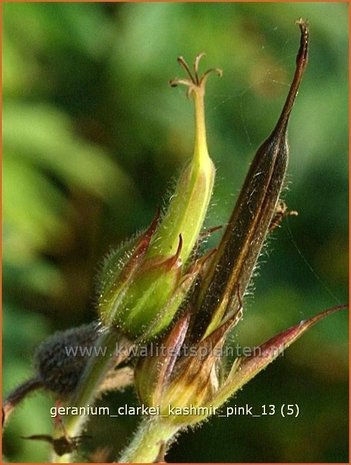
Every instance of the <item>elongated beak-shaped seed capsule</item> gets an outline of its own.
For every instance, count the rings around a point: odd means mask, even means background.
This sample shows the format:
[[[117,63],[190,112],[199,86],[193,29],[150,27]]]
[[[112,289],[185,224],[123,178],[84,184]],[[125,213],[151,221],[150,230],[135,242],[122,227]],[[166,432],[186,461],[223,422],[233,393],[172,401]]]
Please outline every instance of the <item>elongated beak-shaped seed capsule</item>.
[[[204,107],[205,84],[208,76],[212,71],[221,74],[220,69],[209,70],[199,77],[198,68],[202,54],[196,57],[193,73],[182,57],[177,59],[190,78],[170,81],[172,86],[183,84],[188,87],[188,95],[193,97],[195,108],[195,140],[193,156],[184,169],[163,217],[156,217],[146,232],[125,245],[121,252],[112,253],[106,262],[100,275],[99,298],[98,305],[100,318],[104,325],[117,327],[133,341],[139,338],[146,340],[155,336],[169,325],[195,280],[200,269],[201,263],[194,267],[192,252],[198,241],[209,204],[212,193],[215,174],[215,168],[207,149]]]
[[[289,118],[301,81],[308,59],[308,24],[301,19],[297,23],[300,28],[301,35],[300,44],[296,60],[296,69],[290,89],[280,117],[270,136],[260,146],[251,165],[228,225],[210,269],[202,285],[197,304],[201,309],[198,316],[196,325],[199,337],[204,337],[216,327],[223,317],[241,307],[240,301],[248,285],[268,231],[278,203],[286,171],[288,160],[287,129]]]
[[[159,226],[153,238],[148,256],[175,254],[177,247],[179,234],[182,234],[183,244],[180,254],[180,258],[184,263],[188,259],[198,239],[206,214],[212,194],[215,175],[215,168],[208,152],[206,134],[204,101],[206,81],[210,73],[214,72],[221,76],[222,72],[220,69],[210,69],[200,76],[198,71],[199,63],[204,54],[196,56],[193,73],[183,57],[178,57],[178,62],[185,70],[190,79],[175,79],[169,82],[172,87],[182,84],[188,87],[187,95],[193,98],[195,110],[195,136],[193,157],[182,172],[166,213]]]

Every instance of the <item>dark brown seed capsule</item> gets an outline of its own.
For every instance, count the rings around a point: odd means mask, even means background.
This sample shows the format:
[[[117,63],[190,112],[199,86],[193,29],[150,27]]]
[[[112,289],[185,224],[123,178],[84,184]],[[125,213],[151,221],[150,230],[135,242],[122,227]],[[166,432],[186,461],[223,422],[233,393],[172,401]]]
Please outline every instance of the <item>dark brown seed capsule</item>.
[[[278,122],[270,135],[262,144],[258,150],[251,165],[233,212],[209,272],[205,279],[196,305],[201,308],[194,330],[201,337],[206,334],[227,314],[239,308],[238,294],[242,297],[248,285],[274,215],[284,180],[288,161],[287,128],[289,118],[308,59],[308,23],[300,19],[297,23],[300,28],[301,34],[300,45],[296,61],[296,69],[288,95]]]
[[[34,358],[37,374],[42,383],[43,387],[61,396],[65,396],[72,393],[75,389],[79,381],[87,362],[90,357],[95,355],[94,351],[94,345],[99,335],[98,327],[98,323],[94,322],[89,324],[56,333],[43,342],[38,348]]]

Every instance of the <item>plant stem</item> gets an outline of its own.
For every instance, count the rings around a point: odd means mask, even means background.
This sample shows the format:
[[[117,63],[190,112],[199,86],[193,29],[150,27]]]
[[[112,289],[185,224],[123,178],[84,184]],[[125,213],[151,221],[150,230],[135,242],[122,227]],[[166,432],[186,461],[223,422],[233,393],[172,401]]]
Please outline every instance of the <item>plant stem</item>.
[[[151,420],[143,420],[138,429],[132,441],[119,458],[117,463],[152,463],[157,461],[163,446],[166,446],[170,439],[174,437],[179,429],[179,424],[178,426],[171,423],[166,419],[155,418]],[[161,457],[159,461],[164,461]]]

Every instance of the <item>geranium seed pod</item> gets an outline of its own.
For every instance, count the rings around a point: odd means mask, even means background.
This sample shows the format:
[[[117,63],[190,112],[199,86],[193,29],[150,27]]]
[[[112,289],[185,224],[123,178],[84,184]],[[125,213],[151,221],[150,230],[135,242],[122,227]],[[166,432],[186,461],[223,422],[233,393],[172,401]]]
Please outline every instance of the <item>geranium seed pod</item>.
[[[210,272],[206,276],[197,304],[201,308],[196,325],[199,337],[204,337],[212,331],[226,314],[240,307],[240,300],[245,293],[277,207],[285,176],[288,160],[287,129],[289,118],[301,81],[308,59],[308,24],[301,19],[297,23],[300,28],[301,35],[300,44],[296,60],[296,69],[288,95],[278,122],[270,135],[259,148],[251,165],[228,225],[211,266]]]
[[[183,239],[183,245],[179,258],[185,263],[189,257],[198,239],[207,211],[212,194],[215,175],[215,168],[208,151],[206,133],[204,100],[207,77],[214,72],[221,77],[222,71],[217,68],[208,70],[200,77],[199,72],[199,63],[205,53],[201,53],[195,58],[194,71],[192,72],[183,57],[178,57],[178,62],[185,70],[190,79],[175,79],[170,81],[170,86],[184,85],[188,88],[187,95],[193,98],[195,110],[195,128],[194,149],[192,158],[183,171],[180,177],[166,213],[152,240],[148,257],[174,254],[177,248],[179,233]]]
[[[165,213],[162,217],[156,216],[150,227],[134,241],[128,243],[119,253],[113,254],[107,260],[100,276],[98,307],[99,317],[106,327],[116,327],[132,341],[149,340],[167,328],[184,300],[186,293],[196,279],[197,270],[188,276],[194,261],[194,250],[197,245],[212,193],[215,174],[215,168],[207,150],[204,104],[205,86],[207,78],[212,71],[221,74],[219,69],[208,70],[201,77],[197,71],[202,54],[196,57],[193,73],[183,58],[179,56],[178,61],[185,70],[190,79],[171,80],[172,87],[182,83],[188,87],[188,95],[193,97],[195,109],[195,138],[193,156],[183,170]],[[180,285],[185,292],[178,292]]]
[[[94,349],[94,345],[99,336],[99,326],[97,322],[93,322],[82,326],[63,331],[57,332],[43,342],[38,348],[34,357],[34,363],[38,378],[41,382],[43,387],[59,395],[64,397],[72,393],[75,389],[80,379],[87,362],[90,357],[95,355]]]

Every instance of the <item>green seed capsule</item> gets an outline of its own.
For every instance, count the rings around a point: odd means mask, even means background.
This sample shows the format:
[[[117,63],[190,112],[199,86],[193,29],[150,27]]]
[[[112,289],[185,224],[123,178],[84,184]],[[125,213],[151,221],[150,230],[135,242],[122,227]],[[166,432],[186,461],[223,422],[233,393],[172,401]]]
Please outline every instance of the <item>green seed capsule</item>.
[[[179,56],[178,61],[189,75],[189,79],[177,79],[170,81],[172,87],[182,84],[188,87],[188,96],[193,98],[195,109],[195,131],[194,150],[192,159],[185,168],[179,180],[168,209],[152,241],[149,256],[174,254],[177,248],[179,234],[182,234],[183,244],[179,259],[186,262],[199,236],[206,214],[212,193],[215,175],[215,167],[209,155],[207,146],[204,105],[205,87],[208,76],[212,72],[222,75],[221,69],[209,69],[201,78],[198,74],[198,65],[204,54],[200,54],[196,57],[193,74],[184,59]]]
[[[117,326],[125,334],[133,340],[140,338],[145,340],[154,337],[161,331],[167,328],[195,280],[200,269],[199,266],[193,267],[189,259],[198,240],[212,194],[215,172],[213,163],[209,156],[207,148],[204,109],[205,84],[211,69],[199,78],[198,67],[202,54],[196,58],[193,75],[183,58],[177,59],[189,75],[190,79],[171,81],[171,85],[183,84],[188,87],[188,95],[193,96],[195,108],[195,142],[193,157],[182,172],[166,212],[161,219],[155,218],[148,230],[137,238],[125,245],[122,251],[111,255],[107,261],[100,276],[98,310],[103,324],[107,326]],[[220,70],[212,70],[219,74]]]

